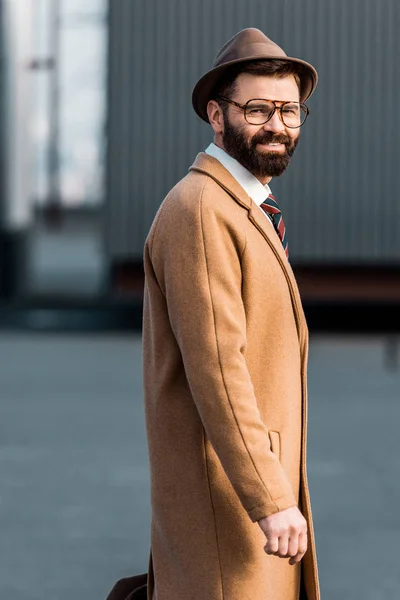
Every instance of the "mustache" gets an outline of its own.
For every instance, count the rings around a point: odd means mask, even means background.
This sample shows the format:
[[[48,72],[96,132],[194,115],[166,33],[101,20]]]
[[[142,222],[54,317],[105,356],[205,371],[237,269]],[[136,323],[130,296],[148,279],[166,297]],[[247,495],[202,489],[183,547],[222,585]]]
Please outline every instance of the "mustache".
[[[274,143],[281,143],[287,145],[291,145],[291,139],[287,136],[283,134],[276,134],[266,131],[268,132],[261,132],[253,137],[252,141],[252,145],[255,145],[259,143],[263,144]]]

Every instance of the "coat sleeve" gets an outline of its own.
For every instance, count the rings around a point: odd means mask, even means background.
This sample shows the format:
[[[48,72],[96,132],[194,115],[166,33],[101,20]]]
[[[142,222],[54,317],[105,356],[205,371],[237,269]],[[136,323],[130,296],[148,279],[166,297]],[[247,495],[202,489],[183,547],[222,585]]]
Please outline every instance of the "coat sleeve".
[[[250,375],[245,360],[246,338],[246,317],[241,293],[242,283],[241,255],[246,243],[243,235],[218,204],[209,202],[203,187],[201,195],[190,203],[170,203],[161,209],[152,234],[146,243],[145,256],[165,297],[171,326],[179,347],[191,392],[206,433],[233,487],[250,518],[254,521],[297,504],[290,484],[276,455],[271,451],[267,428],[261,419]]]

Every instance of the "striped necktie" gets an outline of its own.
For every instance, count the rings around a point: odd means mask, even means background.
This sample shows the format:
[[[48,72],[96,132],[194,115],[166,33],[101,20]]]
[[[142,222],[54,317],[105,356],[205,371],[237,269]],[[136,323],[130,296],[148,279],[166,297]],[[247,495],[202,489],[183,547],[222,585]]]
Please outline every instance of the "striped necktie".
[[[289,259],[289,255],[288,242],[287,237],[286,230],[283,218],[277,202],[274,196],[271,193],[266,200],[261,204],[261,207],[270,219],[282,243],[286,255]]]

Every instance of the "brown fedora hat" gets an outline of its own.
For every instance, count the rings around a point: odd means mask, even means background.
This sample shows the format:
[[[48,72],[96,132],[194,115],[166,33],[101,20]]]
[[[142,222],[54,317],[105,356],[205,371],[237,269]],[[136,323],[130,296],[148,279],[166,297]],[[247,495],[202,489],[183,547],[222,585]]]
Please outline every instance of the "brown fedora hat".
[[[202,76],[195,86],[192,95],[192,103],[195,111],[204,121],[208,122],[207,106],[216,84],[231,66],[241,63],[263,59],[278,59],[302,65],[303,68],[299,74],[301,79],[300,100],[303,102],[310,97],[316,86],[318,78],[317,72],[313,66],[300,59],[288,57],[282,49],[262,32],[255,28],[248,28],[240,31],[225,44],[218,53],[214,61],[213,68]]]

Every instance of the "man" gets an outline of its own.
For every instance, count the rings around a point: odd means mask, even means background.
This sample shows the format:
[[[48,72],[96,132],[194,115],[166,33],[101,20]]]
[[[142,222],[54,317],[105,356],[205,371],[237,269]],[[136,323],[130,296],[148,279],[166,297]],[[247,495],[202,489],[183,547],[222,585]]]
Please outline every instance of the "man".
[[[309,113],[304,101],[312,94],[317,82],[316,70],[306,62],[292,58],[257,29],[245,29],[229,40],[216,57],[214,67],[199,80],[193,92],[193,108],[213,129],[215,142],[197,157],[188,175],[175,186],[160,207],[146,242],[144,259],[146,276],[143,332],[145,401],[151,476],[152,520],[149,600],[319,600],[320,596],[306,469],[306,425],[307,413],[306,368],[308,343],[307,328],[296,283],[288,261],[288,239],[280,209],[268,186],[272,177],[282,175],[298,142],[300,128]]]

